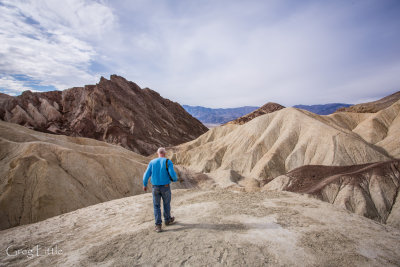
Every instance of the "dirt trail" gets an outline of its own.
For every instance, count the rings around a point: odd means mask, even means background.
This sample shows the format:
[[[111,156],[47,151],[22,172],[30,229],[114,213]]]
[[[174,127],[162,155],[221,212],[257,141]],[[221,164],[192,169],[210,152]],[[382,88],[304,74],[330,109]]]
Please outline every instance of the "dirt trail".
[[[204,191],[188,190],[174,190],[172,204],[173,214],[177,219],[177,224],[164,228],[163,233],[154,233],[153,228],[154,223],[151,194],[142,195],[110,201],[51,218],[34,224],[17,227],[0,232],[0,266],[48,266],[52,265],[69,266],[124,266],[143,265],[202,266],[206,265],[219,266],[232,265],[255,266],[285,266],[290,265],[315,266],[366,266],[400,266],[400,231],[392,227],[383,225],[321,201],[289,192],[256,192],[248,193],[223,190]],[[44,249],[56,246],[63,251],[61,255],[34,256],[29,258],[25,255],[7,256],[4,250],[11,245],[10,252],[14,253],[18,249],[32,248],[37,245]]]

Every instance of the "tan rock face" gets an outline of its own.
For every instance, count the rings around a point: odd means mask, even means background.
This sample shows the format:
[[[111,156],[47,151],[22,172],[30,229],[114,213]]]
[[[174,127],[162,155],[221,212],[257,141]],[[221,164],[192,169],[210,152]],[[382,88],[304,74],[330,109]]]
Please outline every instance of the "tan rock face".
[[[366,113],[375,113],[390,106],[394,103],[400,100],[400,91],[385,97],[379,100],[371,102],[354,105],[346,108],[340,108],[335,112],[345,112]]]
[[[276,103],[268,102],[268,103],[264,105],[256,110],[248,114],[234,120],[227,123],[225,124],[237,124],[241,125],[246,123],[255,118],[259,116],[277,111],[282,109],[286,107]]]
[[[138,153],[148,155],[155,152],[159,146],[171,146],[192,140],[208,130],[204,125],[185,111],[179,104],[163,98],[158,93],[147,88],[143,90],[136,84],[113,74],[109,80],[102,78],[98,84],[58,91],[38,93],[27,91],[20,96],[12,97],[2,94],[0,98],[0,119],[29,127],[39,131],[74,136],[87,137],[119,145]]]
[[[0,121],[0,229],[4,229],[18,225],[36,222],[60,214],[91,205],[109,200],[142,193],[142,175],[145,170],[148,159],[121,147],[86,138],[78,138],[40,133],[15,124]]]
[[[0,121],[0,230],[41,220],[95,204],[115,199],[144,193],[142,181],[143,174],[150,159],[118,146],[87,138],[71,137],[38,132],[16,124]],[[180,180],[173,184],[171,189],[184,188],[212,187],[213,183],[208,176],[194,173],[183,167],[175,166]]]
[[[300,193],[310,194],[320,199],[347,209],[360,215],[400,228],[400,200],[399,196],[400,184],[400,160],[390,161],[360,165],[346,166],[304,166],[296,169],[284,175],[278,177],[263,187],[263,190],[282,190]]]
[[[361,215],[399,227],[400,221],[400,203],[397,196],[399,191],[399,162],[400,154],[400,100],[391,106],[376,113],[353,113],[343,112],[325,116],[321,116],[305,111],[292,108],[288,108],[258,117],[243,125],[230,124],[212,129],[194,141],[175,147],[171,153],[172,158],[176,163],[181,164],[195,171],[208,173],[215,182],[223,187],[240,187],[244,190],[251,184],[250,188],[254,191],[265,185],[264,189],[286,190],[316,195],[321,199],[335,204]],[[304,171],[299,178],[294,179],[291,171],[295,172],[299,168]],[[310,167],[314,172],[309,172],[306,165],[326,165],[321,167]],[[317,191],[308,191],[312,188],[319,186]],[[324,185],[321,190],[320,182]]]
[[[292,108],[288,108],[258,117],[243,125],[234,125],[230,124],[212,129],[194,141],[175,147],[172,157],[177,163],[187,166],[198,172],[212,172],[219,169],[226,170],[231,169],[243,176],[253,178],[267,182],[296,168],[305,165],[326,165],[341,166],[386,161],[400,156],[398,147],[400,146],[398,135],[399,107],[400,101],[376,114],[369,114],[339,113],[327,116],[321,116],[305,111]],[[370,123],[368,123],[372,120],[380,121],[386,126],[379,128]],[[374,143],[369,139],[370,134],[375,134]]]

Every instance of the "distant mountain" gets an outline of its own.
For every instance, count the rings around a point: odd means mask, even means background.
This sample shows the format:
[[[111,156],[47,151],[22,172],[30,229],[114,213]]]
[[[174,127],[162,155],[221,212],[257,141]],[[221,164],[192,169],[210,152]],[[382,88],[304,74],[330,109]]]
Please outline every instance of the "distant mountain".
[[[350,107],[337,109],[337,112],[345,112],[366,113],[375,113],[390,106],[394,103],[398,101],[400,98],[400,91],[397,92],[392,94],[376,101],[358,104],[354,105]]]
[[[346,108],[351,106],[353,104],[335,103],[328,103],[330,104],[311,105],[297,105],[293,106],[293,107],[309,111],[319,115],[328,115],[333,113],[337,110],[341,108]]]
[[[101,77],[99,84],[72,88],[61,91],[54,91],[35,93],[28,91],[23,92],[20,96],[12,97],[4,94],[0,94],[0,120],[16,123],[43,132],[91,138],[119,145],[130,150],[143,155],[153,154],[161,146],[172,146],[192,140],[209,130],[201,122],[191,116],[178,104],[162,97],[156,92],[148,88],[142,89],[136,84],[116,75],[111,75],[110,80]]]
[[[250,114],[251,113],[256,112],[257,109],[262,108],[254,106],[246,106],[235,108],[209,108],[200,106],[196,106],[182,105],[185,110],[194,117],[199,120],[206,125],[214,125],[224,124],[231,121],[235,121],[240,118]],[[353,104],[335,103],[329,103],[331,104],[313,105],[296,105],[292,107],[303,109],[314,113],[320,115],[328,115],[334,113],[337,109],[350,107]],[[256,116],[262,115],[270,112],[265,112]],[[246,122],[243,120],[242,124]],[[275,111],[275,109],[270,111]],[[271,106],[269,106],[268,111],[269,109]]]
[[[259,108],[252,112],[236,119],[229,122],[227,123],[230,124],[237,124],[241,125],[246,123],[251,120],[257,117],[265,114],[274,112],[282,109],[285,108],[285,107],[279,104],[271,102],[268,102],[268,103]]]
[[[254,106],[247,106],[235,108],[218,108],[216,109],[199,106],[182,105],[185,110],[194,117],[199,120],[205,124],[223,124],[230,121],[234,120],[255,110],[259,108]]]

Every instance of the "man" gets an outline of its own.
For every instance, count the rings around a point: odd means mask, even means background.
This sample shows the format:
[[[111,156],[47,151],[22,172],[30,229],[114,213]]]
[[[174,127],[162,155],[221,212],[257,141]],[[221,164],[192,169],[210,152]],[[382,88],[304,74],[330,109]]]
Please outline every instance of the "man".
[[[165,225],[169,225],[174,223],[175,218],[171,217],[170,210],[171,193],[170,184],[171,180],[176,183],[178,179],[176,172],[174,171],[173,164],[171,161],[165,158],[166,153],[165,148],[161,147],[157,150],[158,158],[152,160],[149,164],[145,173],[143,177],[143,190],[146,191],[149,177],[151,176],[152,191],[153,197],[153,202],[155,221],[155,232],[161,232],[161,223],[162,225],[160,202],[162,197],[163,203],[164,213],[163,211]]]

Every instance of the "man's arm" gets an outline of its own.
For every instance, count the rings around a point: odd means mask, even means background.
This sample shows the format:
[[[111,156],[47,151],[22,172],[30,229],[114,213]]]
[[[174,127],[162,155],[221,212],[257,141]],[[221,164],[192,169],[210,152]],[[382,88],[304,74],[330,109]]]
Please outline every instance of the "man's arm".
[[[168,160],[168,171],[174,182],[177,182],[178,180],[178,178],[173,166],[173,164],[171,160]]]
[[[143,188],[145,192],[147,190],[148,180],[150,177],[152,173],[151,163],[150,162],[143,176],[143,185],[144,187]]]

